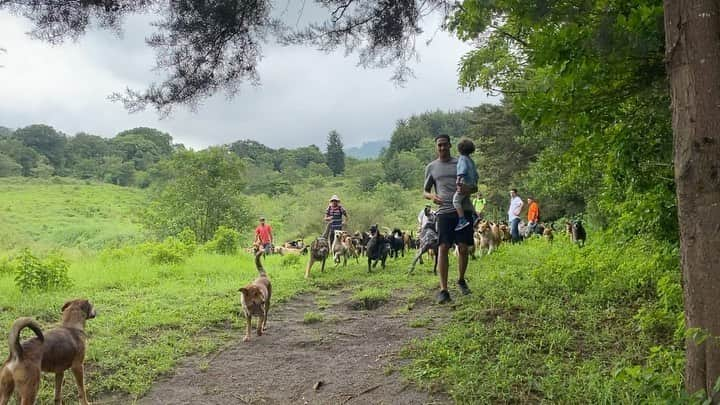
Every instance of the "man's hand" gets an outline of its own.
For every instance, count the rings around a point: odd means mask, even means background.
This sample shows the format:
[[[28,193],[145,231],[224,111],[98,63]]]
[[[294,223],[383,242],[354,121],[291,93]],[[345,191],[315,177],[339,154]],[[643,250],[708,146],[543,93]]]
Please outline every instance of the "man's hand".
[[[440,206],[443,202],[442,198],[438,197],[440,196],[434,193],[430,195],[430,199],[436,204]]]

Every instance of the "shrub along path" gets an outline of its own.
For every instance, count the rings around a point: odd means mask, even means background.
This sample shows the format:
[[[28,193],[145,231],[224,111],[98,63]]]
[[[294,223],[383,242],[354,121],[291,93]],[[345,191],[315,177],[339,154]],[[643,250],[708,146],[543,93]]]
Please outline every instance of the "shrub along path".
[[[241,342],[245,329],[239,328],[235,341],[221,351],[209,357],[190,358],[179,365],[173,375],[155,385],[139,403],[146,404],[212,403],[217,404],[240,403],[310,403],[314,404],[369,403],[451,403],[450,398],[443,394],[420,390],[403,379],[397,369],[402,364],[395,354],[412,338],[425,337],[445,322],[447,308],[441,308],[431,303],[434,290],[411,294],[398,294],[387,299],[370,297],[363,301],[352,300],[348,290],[328,290],[316,294],[304,294],[271,309],[267,333],[257,338],[254,328],[251,342]]]

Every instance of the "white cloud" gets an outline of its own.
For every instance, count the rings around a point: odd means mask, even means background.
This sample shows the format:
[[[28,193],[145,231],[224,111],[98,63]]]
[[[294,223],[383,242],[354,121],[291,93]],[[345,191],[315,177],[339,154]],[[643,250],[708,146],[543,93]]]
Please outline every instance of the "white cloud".
[[[170,118],[159,120],[153,110],[129,115],[120,105],[107,100],[107,96],[126,87],[142,89],[152,81],[160,80],[161,76],[150,70],[154,65],[153,51],[144,44],[144,37],[151,33],[150,16],[133,16],[126,21],[123,38],[117,38],[113,33],[92,31],[77,42],[54,47],[25,36],[31,25],[25,20],[0,11],[0,45],[8,50],[0,57],[0,104],[0,126],[20,127],[36,123],[46,123],[68,134],[84,131],[109,137],[125,129],[140,126],[154,127],[171,134],[176,142],[198,148],[250,138],[273,147],[292,147],[313,144],[323,147],[329,130],[335,129],[342,135],[345,145],[354,146],[368,140],[389,138],[398,119],[436,109],[460,109],[486,102],[497,102],[478,92],[465,95],[457,89],[457,66],[460,56],[470,48],[443,32],[436,33],[430,47],[418,41],[421,61],[413,66],[416,76],[401,88],[390,82],[391,70],[365,70],[356,66],[357,55],[345,56],[340,52],[325,54],[310,48],[267,45],[259,69],[262,83],[260,87],[243,85],[238,96],[230,101],[221,93],[205,101],[195,114],[181,106]]]

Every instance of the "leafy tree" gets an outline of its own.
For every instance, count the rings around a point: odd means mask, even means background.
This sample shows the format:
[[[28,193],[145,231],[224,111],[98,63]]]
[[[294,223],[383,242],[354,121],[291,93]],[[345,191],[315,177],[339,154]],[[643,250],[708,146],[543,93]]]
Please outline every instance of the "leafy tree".
[[[169,156],[173,153],[172,138],[167,134],[154,129],[141,127],[121,132],[114,138],[111,141],[112,148],[115,154],[121,156],[124,162],[132,162],[136,170],[146,170],[161,159]]]
[[[22,144],[19,140],[13,138],[9,139],[0,140],[0,149],[17,164],[20,165],[20,175],[26,177],[32,176],[33,167],[36,168],[41,159],[41,155],[37,151]]]
[[[265,145],[253,140],[240,140],[233,143],[229,146],[229,149],[242,159],[247,159],[257,165],[264,165],[273,170],[280,171],[280,161],[276,161],[276,151]]]
[[[86,179],[89,178],[101,178],[100,174],[103,170],[101,167],[103,157],[110,155],[111,151],[110,141],[99,136],[87,134],[81,132],[72,137],[68,138],[65,147],[65,156],[68,173],[74,176]]]
[[[119,156],[107,156],[103,158],[102,171],[102,181],[120,186],[128,186],[132,185],[135,170],[133,162],[124,162]]]
[[[24,145],[34,150],[47,158],[50,164],[54,168],[55,174],[62,174],[65,163],[65,158],[64,154],[66,139],[65,135],[56,131],[53,127],[39,124],[40,125],[33,125],[18,129],[13,133],[13,137],[19,140]]]
[[[466,1],[451,18],[449,26],[464,40],[477,39],[480,46],[463,57],[460,70],[460,83],[467,88],[482,88],[502,91],[522,124],[524,145],[541,147],[537,163],[533,163],[526,179],[528,185],[554,198],[560,194],[589,202],[601,222],[621,227],[624,234],[631,235],[637,233],[630,222],[620,220],[624,211],[631,210],[637,214],[651,211],[657,217],[644,230],[649,235],[677,235],[677,223],[672,194],[670,117],[665,107],[668,103],[663,57],[662,7],[657,0],[645,0],[636,2],[572,0],[549,7],[546,3],[502,1],[492,2]],[[658,208],[651,201],[671,201]]]
[[[327,148],[326,159],[327,165],[332,171],[335,176],[343,173],[345,169],[345,155],[342,142],[340,135],[337,131],[333,130],[329,134],[327,140]]]
[[[147,224],[160,237],[175,235],[187,227],[194,232],[200,242],[205,242],[211,239],[221,225],[238,230],[246,226],[250,222],[248,206],[243,196],[245,173],[241,159],[224,147],[213,147],[198,152],[188,151],[176,153],[168,160],[163,162],[160,169],[168,173],[163,177],[169,179],[166,183],[159,185],[154,198],[145,216]]]
[[[294,161],[295,164],[299,167],[304,168],[308,167],[311,163],[322,164],[326,163],[322,151],[315,145],[311,145],[309,146],[296,148],[288,152],[288,158]]]
[[[401,119],[396,123],[396,127],[391,137],[390,143],[383,155],[384,158],[391,157],[403,151],[410,151],[415,150],[424,139],[432,139],[439,134],[446,134],[455,139],[466,134],[469,126],[471,113],[464,111],[455,111],[445,112],[437,110],[418,115],[414,115],[407,119]]]
[[[67,139],[66,148],[66,159],[70,165],[80,159],[97,159],[110,154],[110,145],[109,140],[99,136],[81,132]]]
[[[13,158],[3,153],[0,153],[0,177],[20,176],[22,171],[22,166],[16,162]]]
[[[138,127],[128,130],[122,131],[115,136],[115,139],[135,136],[150,141],[156,146],[158,154],[161,156],[167,156],[171,155],[174,149],[172,143],[172,137],[168,134],[153,128],[143,127]]]
[[[382,164],[385,175],[385,180],[389,183],[397,183],[407,189],[411,189],[420,190],[422,186],[425,165],[429,162],[422,162],[412,153],[408,151],[403,151],[392,158],[383,160]]]

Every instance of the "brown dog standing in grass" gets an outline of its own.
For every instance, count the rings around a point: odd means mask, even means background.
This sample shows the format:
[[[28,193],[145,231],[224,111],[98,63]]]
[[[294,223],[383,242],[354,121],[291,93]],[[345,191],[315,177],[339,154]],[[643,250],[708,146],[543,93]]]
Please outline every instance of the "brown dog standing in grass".
[[[44,334],[38,324],[29,318],[21,318],[15,321],[9,335],[10,356],[0,371],[0,404],[5,405],[16,388],[20,396],[22,405],[35,403],[40,384],[40,370],[55,373],[55,404],[62,404],[62,384],[65,370],[71,369],[77,382],[80,404],[88,405],[84,384],[84,361],[86,345],[86,336],[84,330],[86,320],[94,318],[97,314],[89,300],[77,299],[65,303],[62,308],[62,325]],[[20,344],[20,332],[25,326],[34,331],[37,337]]]
[[[249,342],[251,331],[251,319],[253,315],[258,316],[257,335],[261,336],[263,331],[267,329],[267,318],[270,305],[271,291],[271,283],[262,265],[260,260],[262,252],[255,253],[255,263],[259,276],[251,283],[239,289],[241,293],[240,299],[242,308],[247,322],[246,334],[243,340]]]

